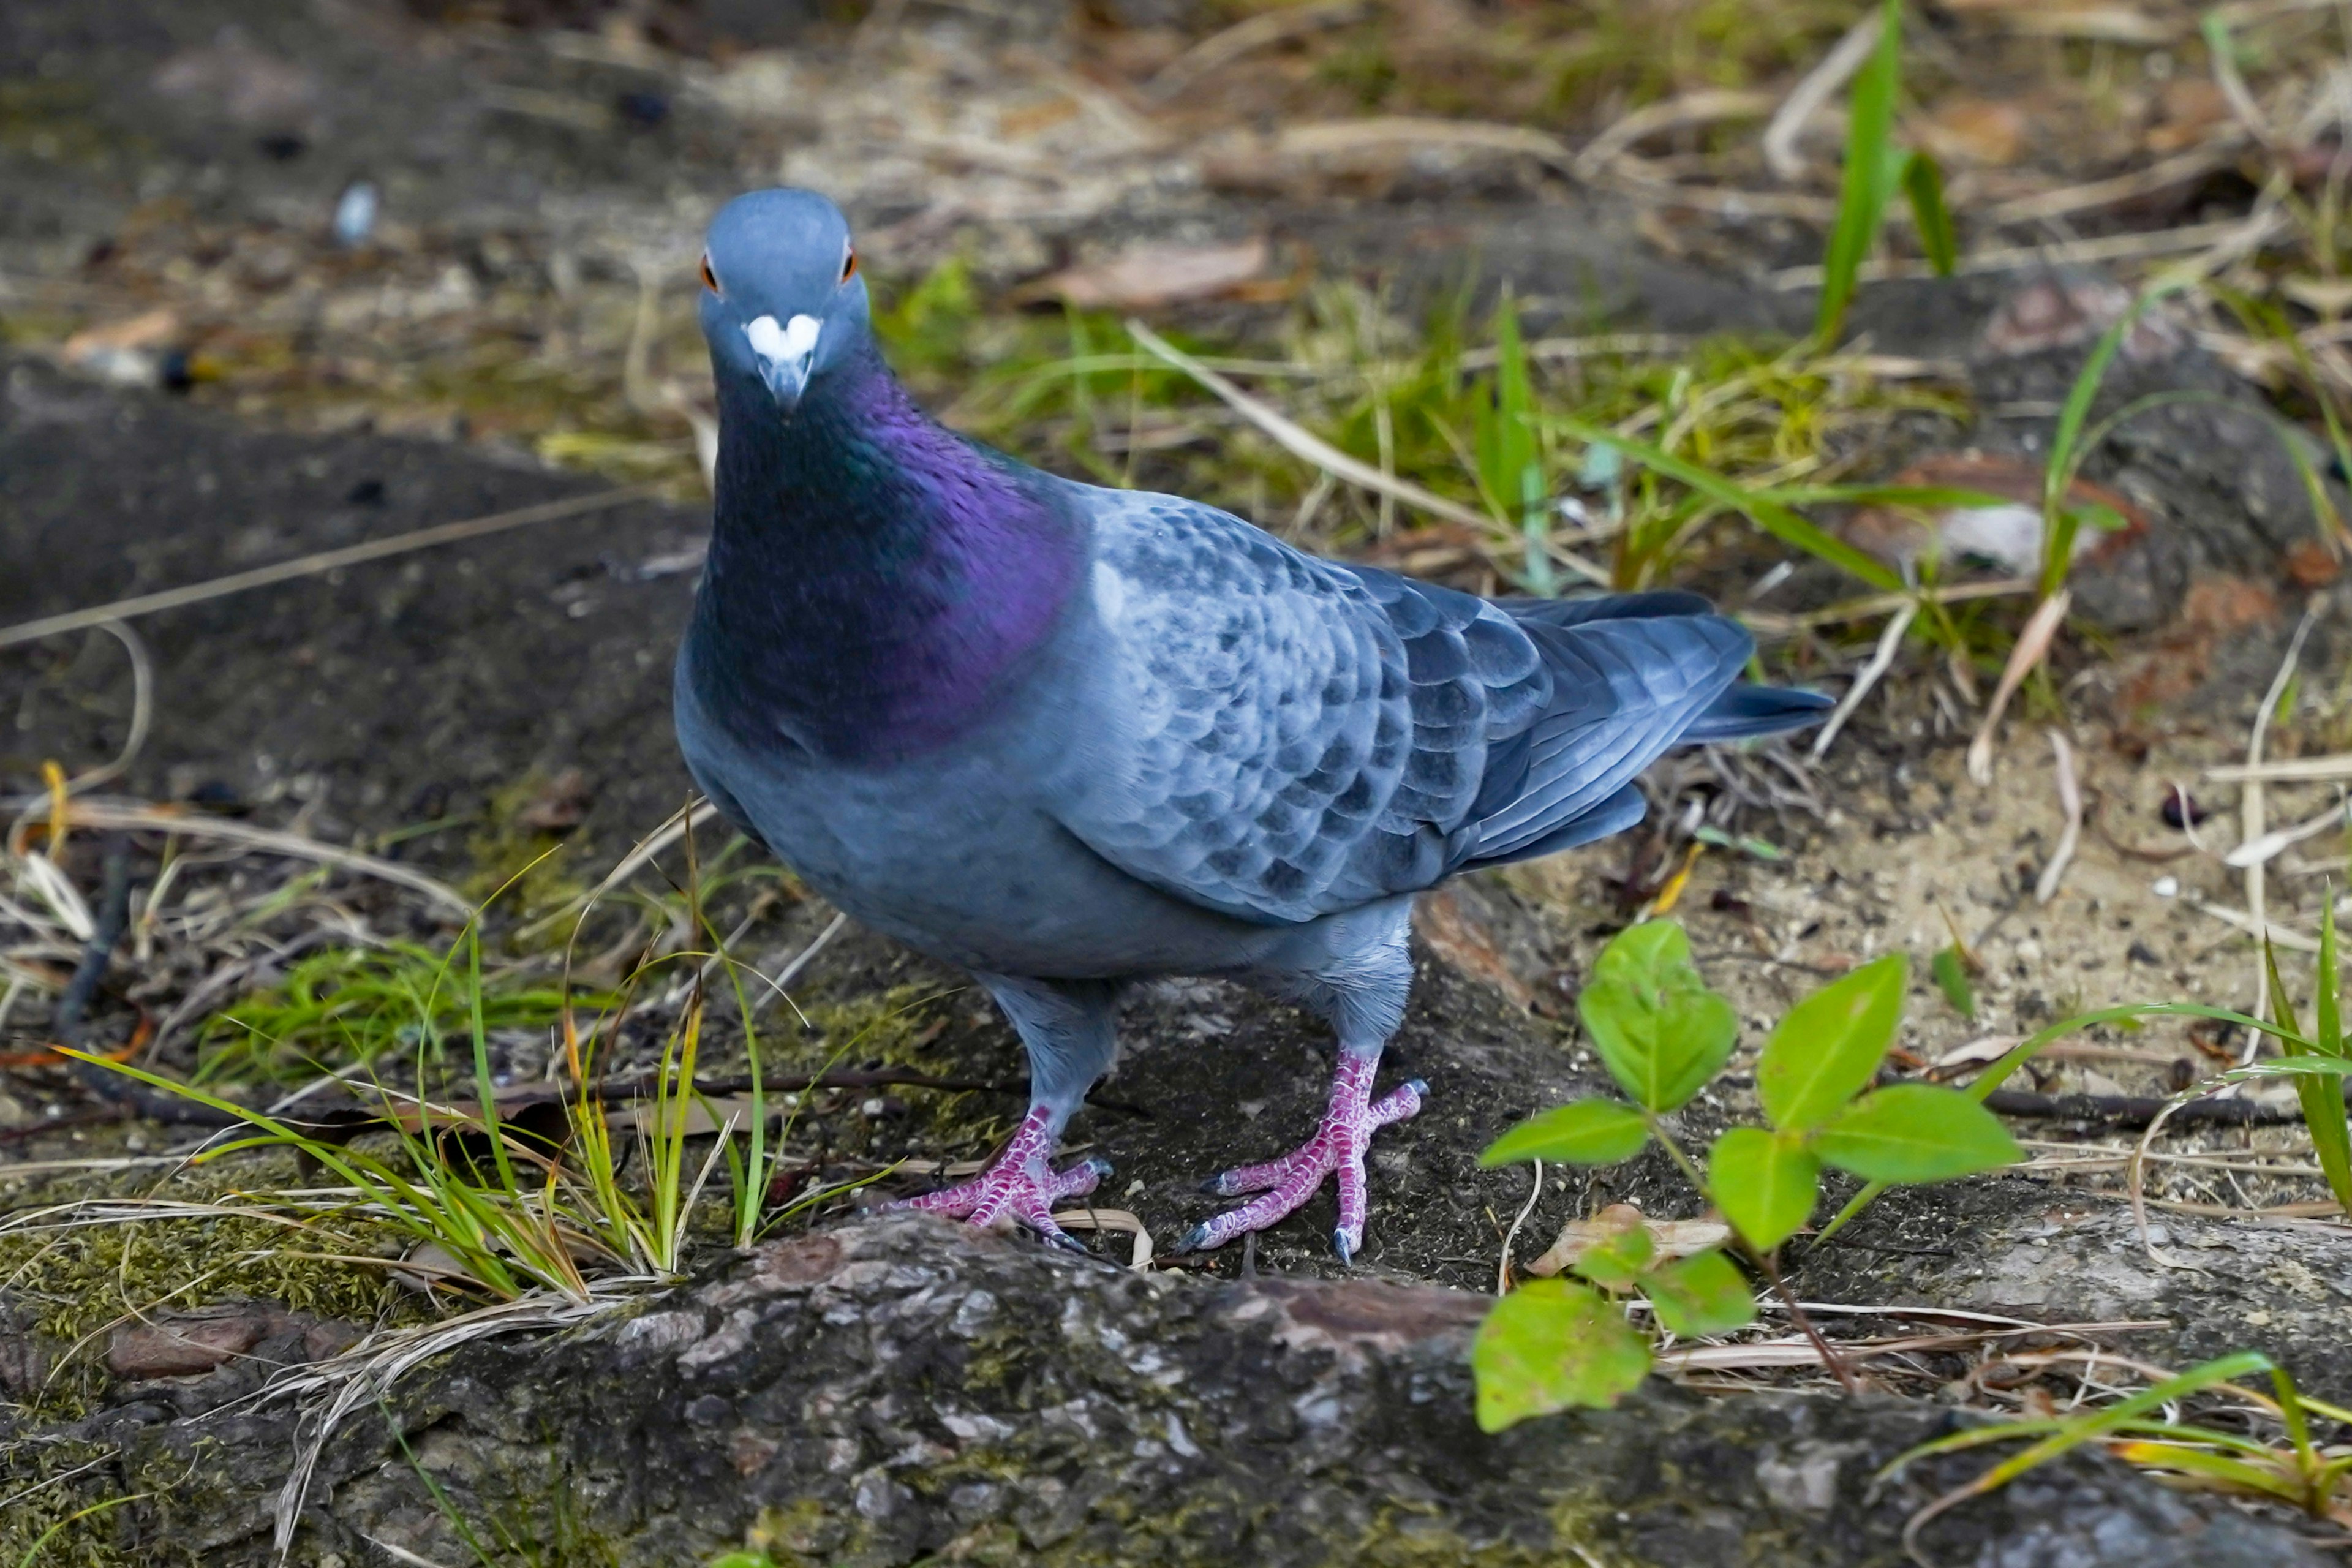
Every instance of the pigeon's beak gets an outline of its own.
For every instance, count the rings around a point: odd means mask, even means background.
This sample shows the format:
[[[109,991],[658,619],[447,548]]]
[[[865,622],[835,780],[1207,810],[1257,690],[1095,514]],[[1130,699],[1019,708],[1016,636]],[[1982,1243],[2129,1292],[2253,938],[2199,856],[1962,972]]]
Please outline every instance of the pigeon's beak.
[[[749,343],[759,362],[761,375],[781,410],[788,416],[797,408],[809,379],[822,327],[816,317],[799,313],[780,327],[774,316],[762,314],[743,328]]]

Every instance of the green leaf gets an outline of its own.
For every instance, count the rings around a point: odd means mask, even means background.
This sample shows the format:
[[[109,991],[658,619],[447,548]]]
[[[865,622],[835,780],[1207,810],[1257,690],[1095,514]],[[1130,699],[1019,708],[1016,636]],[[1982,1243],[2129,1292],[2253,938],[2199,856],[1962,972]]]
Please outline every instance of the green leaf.
[[[1820,1160],[1797,1139],[1751,1127],[1736,1127],[1720,1135],[1708,1156],[1708,1196],[1742,1237],[1759,1251],[1769,1251],[1800,1229],[1809,1218],[1818,1193]]]
[[[1956,944],[1937,951],[1931,963],[1931,973],[1948,1004],[1966,1018],[1972,1020],[1976,1017],[1976,1004],[1965,961]]]
[[[1944,199],[1943,182],[1938,163],[1925,152],[1914,151],[1904,161],[1902,183],[1927,258],[1938,277],[1950,277],[1957,268],[1958,244],[1954,225]]]
[[[1472,1363],[1476,1384],[1476,1418],[1483,1431],[1498,1432],[1524,1419],[1575,1406],[1609,1407],[1648,1375],[1652,1359],[1649,1342],[1627,1322],[1622,1310],[1588,1286],[1558,1279],[1538,1279],[1502,1298],[1490,1311],[1473,1342]]]
[[[1650,1273],[1641,1282],[1663,1326],[1682,1338],[1725,1333],[1748,1324],[1756,1316],[1754,1300],[1739,1269],[1720,1252],[1710,1249]]]
[[[2341,1081],[2323,1077],[2297,1078],[2296,1089],[2309,1135],[2333,1195],[2347,1213],[2352,1213],[2352,1118],[2348,1118]],[[2324,900],[2315,999],[2315,1025],[2311,1041],[2314,1054],[2342,1059],[2346,1054],[2340,1011],[2337,942],[2332,900]],[[2273,992],[2283,999],[2279,1020],[2292,1032],[2297,1032],[2284,1007],[2284,994],[2272,980]],[[2289,1056],[2297,1054],[2296,1047],[2282,1047]]]
[[[1728,1002],[1708,990],[1690,961],[1688,939],[1680,925],[1669,921],[1654,921],[1621,932],[1602,952],[1579,1000],[1579,1014],[1606,1068],[1631,1097],[1654,1112],[1667,1112],[1685,1103],[1723,1068],[1736,1044],[1738,1019]]]
[[[2022,1159],[2022,1152],[1997,1117],[1977,1101],[1955,1090],[1927,1084],[1899,1084],[1864,1095],[1818,1131],[1811,1147],[1823,1162],[1871,1180],[1902,1184],[1935,1182],[2006,1166]]]
[[[1654,1237],[1637,1214],[1612,1233],[1592,1242],[1572,1266],[1574,1271],[1593,1283],[1608,1289],[1622,1289],[1631,1286],[1650,1265],[1655,1255]]]
[[[1791,1131],[1807,1131],[1828,1121],[1870,1082],[1893,1039],[1900,1016],[1907,969],[1904,954],[1890,952],[1815,992],[1792,1007],[1766,1044],[1758,1068],[1757,1089],[1764,1110],[1775,1126]]]
[[[1841,327],[1861,268],[1876,242],[1888,194],[1895,100],[1900,78],[1900,11],[1898,0],[1884,0],[1878,45],[1855,77],[1849,100],[1849,121],[1839,209],[1823,262],[1824,279],[1817,315],[1815,340],[1824,349],[1832,345]]]
[[[1555,1108],[1522,1121],[1489,1145],[1480,1156],[1482,1167],[1538,1159],[1573,1164],[1613,1164],[1639,1152],[1650,1137],[1648,1124],[1638,1111],[1613,1100],[1588,1099]]]

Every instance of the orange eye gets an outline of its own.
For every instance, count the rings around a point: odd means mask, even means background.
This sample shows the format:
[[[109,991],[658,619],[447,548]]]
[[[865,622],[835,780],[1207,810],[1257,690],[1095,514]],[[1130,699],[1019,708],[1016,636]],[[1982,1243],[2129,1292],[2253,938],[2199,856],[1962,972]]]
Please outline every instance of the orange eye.
[[[845,283],[856,274],[858,268],[858,259],[853,248],[846,252],[839,281]]]
[[[698,270],[701,282],[707,289],[715,293],[719,291],[719,286],[710,264],[708,255],[706,253],[698,261]]]

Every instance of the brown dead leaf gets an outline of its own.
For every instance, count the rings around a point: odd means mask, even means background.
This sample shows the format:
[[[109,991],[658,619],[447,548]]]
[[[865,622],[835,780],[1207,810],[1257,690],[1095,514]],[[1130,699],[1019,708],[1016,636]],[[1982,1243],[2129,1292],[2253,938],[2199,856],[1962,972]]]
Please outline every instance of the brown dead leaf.
[[[1949,164],[2003,167],[2015,163],[2021,154],[2030,126],[2027,115],[2014,103],[1962,96],[1946,99],[1911,128],[1917,141],[1937,158]]]
[[[1612,1205],[1590,1219],[1572,1221],[1563,1227],[1551,1247],[1527,1267],[1528,1273],[1547,1277],[1563,1273],[1592,1247],[1638,1226],[1648,1229],[1658,1261],[1667,1262],[1724,1245],[1731,1238],[1728,1226],[1713,1219],[1661,1221],[1650,1219],[1629,1205]]]
[[[565,834],[579,826],[593,805],[593,794],[583,772],[571,767],[544,781],[516,810],[516,825],[530,832]]]
[[[2009,572],[2024,574],[2039,568],[2042,543],[2042,465],[2021,457],[1969,450],[1932,455],[1895,474],[1891,484],[1970,489],[2005,498],[2014,506],[1947,509],[1924,516],[1916,509],[1870,506],[1858,509],[1845,527],[1848,538],[1859,547],[1901,567],[1927,556],[1971,555],[1994,562]],[[2074,506],[2104,505],[2126,520],[2126,528],[2112,532],[2087,527],[2078,531],[2073,547],[2075,563],[2092,555],[2109,561],[2147,531],[2149,521],[2137,506],[2108,488],[2078,478],[2068,489],[2068,500]]]
[[[2179,76],[2164,84],[2157,98],[2158,123],[2146,134],[2146,146],[2151,153],[2165,153],[2180,151],[2203,141],[2210,132],[2232,120],[2232,111],[2225,95],[2209,76]]]
[[[1223,245],[1146,244],[1133,247],[1105,261],[1060,271],[1023,291],[1032,297],[1057,298],[1078,309],[1135,310],[1225,295],[1260,276],[1271,258],[1269,244],[1263,236]]]
[[[2286,552],[2284,562],[2289,576],[2297,585],[2305,589],[2318,589],[2334,583],[2341,574],[2341,562],[2319,539],[2306,539],[2298,542]]]

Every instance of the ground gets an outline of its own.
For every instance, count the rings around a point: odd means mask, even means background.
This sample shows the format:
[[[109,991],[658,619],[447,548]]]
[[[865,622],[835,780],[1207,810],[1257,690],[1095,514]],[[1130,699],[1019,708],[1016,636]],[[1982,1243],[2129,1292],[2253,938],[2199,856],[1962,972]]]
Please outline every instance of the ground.
[[[1033,458],[1088,476],[1204,493],[1307,541],[1492,591],[1511,585],[1517,540],[1339,488],[1166,371],[1121,362],[1096,386],[1069,357],[1132,353],[1118,312],[1144,311],[1244,360],[1250,352],[1319,378],[1290,406],[1366,459],[1392,459],[1479,510],[1469,466],[1411,417],[1417,323],[1467,280],[1469,330],[1507,287],[1535,335],[1582,343],[1544,385],[1601,417],[1686,416],[1715,460],[1785,481],[1885,477],[1939,452],[2037,465],[2077,371],[2126,291],[2071,264],[1866,289],[1849,325],[1869,367],[1793,373],[1773,359],[1811,320],[1776,273],[1819,255],[1820,178],[1727,215],[1706,193],[1757,184],[1756,149],[1701,125],[1572,183],[1549,153],[1412,143],[1402,116],[1466,116],[1462,81],[1519,79],[1431,39],[1439,7],[1396,6],[1384,33],[1313,35],[1175,98],[1150,96],[1187,40],[1225,16],[883,7],[861,32],[836,16],[669,6],[593,17],[455,8],[12,6],[0,21],[0,628],[411,530],[646,483],[643,493],[513,531],[0,648],[14,720],[0,772],[22,824],[46,819],[43,763],[79,774],[123,749],[135,710],[149,715],[112,798],[356,845],[458,890],[458,909],[521,876],[489,924],[493,968],[543,984],[575,900],[689,794],[667,732],[668,665],[708,531],[696,442],[708,428],[686,289],[699,224],[731,191],[782,176],[844,199],[884,286],[886,331],[933,404]],[[1686,1142],[1753,1115],[1748,1073],[1771,1024],[1798,998],[1861,959],[1912,956],[1899,1066],[2093,1008],[2164,999],[2250,1005],[2259,955],[2241,928],[2257,908],[2292,939],[2315,931],[2341,830],[2327,781],[2241,789],[2204,772],[2243,758],[2266,707],[2264,755],[2330,754],[2347,742],[2344,609],[2317,494],[2339,506],[2314,388],[2246,374],[2257,339],[2162,306],[2126,341],[2094,416],[2133,410],[2084,469],[2129,523],[2074,570],[2078,613],[1996,731],[1989,784],[1966,752],[2028,602],[1957,603],[1958,658],[1916,636],[1821,757],[1675,758],[1642,833],[1433,894],[1419,910],[1415,1003],[1383,1080],[1417,1076],[1429,1108],[1380,1137],[1368,1247],[1351,1272],[1328,1255],[1328,1194],[1248,1247],[1171,1258],[1211,1172],[1296,1142],[1319,1108],[1328,1042],[1302,1016],[1223,985],[1170,982],[1142,994],[1122,1020],[1128,1052],[1071,1133],[1109,1159],[1097,1203],[1131,1215],[1156,1250],[1148,1272],[1055,1261],[1017,1243],[856,1216],[848,1199],[794,1218],[889,1261],[845,1277],[845,1300],[1105,1294],[1100,1331],[1058,1404],[1042,1310],[1006,1330],[994,1373],[966,1363],[833,1390],[795,1357],[861,1352],[753,1314],[768,1406],[711,1415],[688,1363],[751,1268],[705,1221],[688,1261],[698,1281],[630,1322],[699,1317],[633,1362],[627,1325],[468,1349],[394,1391],[415,1465],[376,1420],[331,1450],[300,1552],[372,1561],[371,1539],[452,1563],[467,1548],[413,1482],[548,1543],[544,1559],[483,1535],[492,1560],[689,1561],[748,1534],[777,1561],[907,1561],[1047,1552],[1115,1562],[1140,1520],[1182,1553],[1256,1549],[1286,1560],[1884,1563],[1897,1550],[1902,1508],[1864,1503],[1867,1466],[1939,1428],[1951,1407],[2047,1409],[2091,1374],[2011,1377],[2012,1357],[2095,1345],[2170,1369],[2258,1347],[2316,1396],[2351,1403],[2352,1247],[2275,1085],[2248,1090],[2263,1125],[2184,1124],[2156,1155],[2149,1232],[2119,1200],[2145,1100],[2208,1076],[2244,1037],[2184,1019],[2074,1037],[2004,1101],[2030,1163],[2000,1177],[1897,1194],[1818,1247],[1786,1249],[1793,1291],[1856,1343],[1876,1402],[1849,1407],[1777,1346],[1785,1326],[1610,1415],[1545,1417],[1504,1440],[1478,1435],[1459,1348],[1500,1272],[1522,1277],[1567,1221],[1616,1201],[1678,1218],[1703,1206],[1662,1156],[1540,1182],[1478,1152],[1518,1118],[1602,1086],[1573,997],[1604,941],[1668,900],[1742,1036],[1730,1074],[1680,1116]],[[45,1048],[72,943],[15,949],[0,1103],[16,1236],[0,1235],[5,1496],[85,1463],[37,1495],[12,1550],[77,1508],[164,1483],[175,1463],[227,1454],[216,1492],[77,1523],[53,1544],[89,1562],[260,1552],[289,1436],[245,1409],[262,1357],[297,1364],[332,1355],[350,1324],[405,1330],[437,1311],[382,1267],[405,1240],[353,1222],[373,1264],[273,1253],[247,1222],[181,1217],[64,1237],[33,1228],[46,1205],[116,1198],[215,1199],[299,1177],[259,1161],[165,1179],[159,1152],[201,1133],[120,1118]],[[981,1158],[1008,1128],[1024,1091],[1011,1033],[961,978],[852,927],[768,1011],[766,1071],[811,1083],[789,1187],[858,1179],[904,1159]],[[133,923],[90,1015],[89,1043],[215,1063],[205,1017],[361,931],[440,952],[457,934],[447,903],[380,878],[183,840],[182,905]],[[2036,47],[2004,31],[1981,58],[1942,23],[1920,33],[1914,131],[1953,165],[1966,216],[2102,174],[2127,155],[2089,136],[2039,164],[1985,154],[2010,100],[2152,148],[2181,122],[2212,129],[2154,75],[2095,114],[2074,94],[2114,40],[2028,92]],[[1202,1356],[1202,1398],[1356,1378],[1329,1458],[1287,1526],[1245,1482],[1295,1431],[1169,1437],[1118,1485],[1066,1489],[1144,1439],[1089,1426],[1163,1340]],[[1840,607],[1860,586],[1717,517],[1651,563],[1612,565],[1702,587],[1758,629],[1765,669],[1842,693],[1870,658],[1883,621]],[[1988,1510],[1946,1541],[1979,1562],[2154,1561],[2150,1542],[2188,1529],[2289,1552],[2285,1513],[2176,1500],[2103,1459]],[[830,928],[831,913],[723,832],[697,838],[719,932],[776,973]],[[1192,1323],[1355,1279],[1455,1292],[1335,1352],[1279,1331],[1227,1352]],[[1257,264],[1199,298],[1112,297],[1108,314],[1019,309],[1139,240],[1198,256],[1265,241]],[[1686,15],[1661,36],[1784,88],[1854,19],[1788,8],[1729,42]],[[1486,112],[1580,145],[1658,85],[1562,68]],[[678,946],[676,850],[582,929],[586,981],[611,984],[619,953]],[[2235,163],[2081,221],[2123,238],[2245,216]],[[1859,1521],[1809,1540],[1780,1424],[1827,1423],[1832,1491]],[[703,1518],[608,1451],[547,1440],[564,1425],[614,1424],[706,1489]],[[493,1071],[516,1090],[561,1066],[543,1022],[498,1032]],[[2221,855],[2266,827],[2314,821],[2255,893]],[[78,828],[54,858],[96,905],[110,839]],[[722,997],[711,1008],[706,1070],[740,1071],[745,1035]],[[355,244],[329,232],[355,180],[373,185],[380,225]],[[646,1062],[684,992],[659,996],[615,1048]],[[1257,136],[1370,108],[1347,147]],[[1958,1342],[1992,1319],[2076,1327],[1997,1350]],[[1937,950],[1973,957],[1969,1017],[1927,972]],[[1530,58],[1586,58],[1502,7],[1494,37],[1535,29]],[[1669,344],[1656,366],[1617,364],[1603,332]],[[818,1443],[791,1414],[871,1401]],[[1579,1445],[1613,1454],[1609,1489],[1573,1480]],[[173,1313],[229,1314],[217,1355]],[[2113,1517],[2102,1556],[2050,1533]],[[162,833],[131,836],[139,884],[152,889]],[[2286,991],[2305,1005],[2311,959],[2280,952]],[[1367,1477],[1386,1476],[1421,1523],[1399,1523]],[[1646,1427],[1694,1432],[1692,1453],[1643,1447]],[[246,977],[188,1010],[210,964]],[[191,1273],[205,1247],[241,1248],[235,1268]],[[2080,797],[2071,858],[2038,894]],[[499,1391],[557,1379],[544,1408]]]

